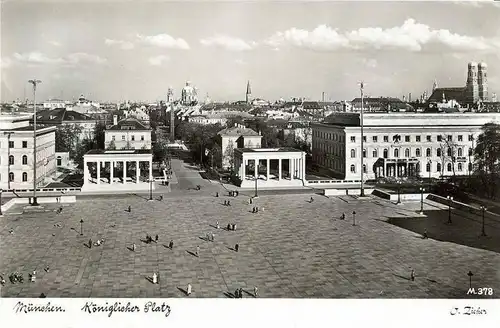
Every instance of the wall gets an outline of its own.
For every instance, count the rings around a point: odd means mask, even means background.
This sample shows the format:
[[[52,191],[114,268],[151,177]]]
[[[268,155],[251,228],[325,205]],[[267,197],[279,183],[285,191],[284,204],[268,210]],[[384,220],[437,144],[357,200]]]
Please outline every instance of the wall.
[[[111,141],[115,138],[114,142],[117,150],[123,149],[127,147],[127,141],[129,142],[132,149],[141,149],[145,146],[145,149],[151,149],[151,131],[137,130],[105,130],[105,147],[108,148]],[[141,137],[144,137],[144,140],[141,140]],[[132,140],[133,137],[136,140]]]

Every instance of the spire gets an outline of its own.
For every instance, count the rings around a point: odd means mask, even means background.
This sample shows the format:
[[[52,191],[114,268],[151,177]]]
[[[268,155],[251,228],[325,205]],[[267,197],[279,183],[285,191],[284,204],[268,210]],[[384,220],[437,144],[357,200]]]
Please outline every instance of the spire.
[[[246,94],[249,95],[251,95],[252,94],[251,90],[250,81],[248,81],[247,84]]]
[[[436,90],[437,86],[438,88],[437,80],[434,80],[433,87],[433,91]]]

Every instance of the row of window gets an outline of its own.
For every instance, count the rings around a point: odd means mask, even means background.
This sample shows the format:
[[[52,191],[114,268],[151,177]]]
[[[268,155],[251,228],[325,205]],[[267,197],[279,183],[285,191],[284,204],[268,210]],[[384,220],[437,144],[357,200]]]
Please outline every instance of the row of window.
[[[451,163],[448,163],[446,167],[446,171],[448,172],[452,172],[453,171],[453,167]],[[459,172],[463,172],[464,168],[462,163],[458,163],[457,166],[457,171]],[[352,164],[350,167],[350,172],[352,173],[356,173],[356,165]],[[436,168],[436,172],[441,172],[442,168],[442,167],[441,163],[437,163]],[[426,167],[426,172],[430,172],[431,168],[431,164],[427,162]],[[468,163],[468,170],[472,172],[472,163]],[[363,172],[365,173],[367,172],[365,163],[363,166]]]
[[[125,141],[126,140],[126,136],[124,135],[121,136],[122,141]],[[131,141],[135,141],[135,135],[131,135]],[[144,138],[144,134],[143,136],[142,134],[140,140],[142,141],[146,140]],[[115,141],[116,141],[116,140],[115,136],[112,136],[112,140]]]
[[[394,135],[392,139],[392,142],[400,142],[402,138],[400,135]],[[412,140],[410,135],[405,135],[404,137],[404,141],[407,142],[411,142],[414,140]],[[432,142],[433,140],[431,135],[427,135],[426,138],[426,142]],[[452,142],[453,140],[453,136],[451,135],[446,135],[447,141]],[[389,137],[390,136],[387,135],[383,136],[383,142],[389,142]],[[457,137],[457,141],[459,142],[463,142],[463,135],[458,135]],[[437,141],[439,142],[443,141],[443,136],[441,135],[437,135]],[[421,136],[415,136],[415,138],[414,142],[421,142]],[[378,143],[378,136],[372,136],[372,141],[376,143],[377,141]],[[468,141],[472,141],[474,140],[474,136],[472,135],[468,135]],[[351,136],[350,139],[351,142],[356,142],[356,136]],[[365,142],[367,141],[367,137],[363,135],[363,141]]]
[[[456,157],[464,157],[464,152],[463,148],[457,148]],[[398,158],[400,157],[400,152],[399,148],[393,148],[393,157]],[[448,157],[456,156],[455,155],[452,148],[447,148],[446,152]],[[411,157],[411,152],[409,147],[404,150],[404,156],[408,158]],[[432,157],[432,148],[427,148],[425,154],[426,157]],[[421,149],[416,147],[415,152],[415,157],[421,157]],[[441,157],[443,152],[441,148],[436,148],[436,156]],[[378,149],[374,149],[372,152],[372,157],[378,158],[379,154],[378,153]],[[351,149],[350,154],[352,158],[356,158],[356,149]],[[388,149],[383,149],[383,158],[388,158]],[[473,149],[469,147],[468,152],[468,156],[473,156]],[[367,151],[365,148],[363,151],[363,157],[367,157]]]
[[[15,176],[14,172],[9,172],[9,182],[14,182],[15,180]],[[27,172],[23,172],[22,175],[22,182],[27,182],[28,180],[28,176]],[[0,177],[0,181],[2,181],[1,179],[1,175]]]
[[[15,163],[15,159],[14,155],[9,155],[9,165],[14,165]],[[22,165],[27,165],[28,163],[28,159],[27,155],[23,155],[22,158]]]
[[[10,140],[8,144],[9,146],[9,148],[15,148],[15,142],[11,140]],[[28,141],[22,141],[22,148],[28,148]]]

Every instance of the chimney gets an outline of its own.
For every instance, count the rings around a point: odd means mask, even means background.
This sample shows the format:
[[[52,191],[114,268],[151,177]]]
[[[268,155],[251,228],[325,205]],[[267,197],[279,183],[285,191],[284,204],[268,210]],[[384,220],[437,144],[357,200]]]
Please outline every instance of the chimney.
[[[113,115],[113,125],[117,125],[118,121],[118,116],[117,115]]]

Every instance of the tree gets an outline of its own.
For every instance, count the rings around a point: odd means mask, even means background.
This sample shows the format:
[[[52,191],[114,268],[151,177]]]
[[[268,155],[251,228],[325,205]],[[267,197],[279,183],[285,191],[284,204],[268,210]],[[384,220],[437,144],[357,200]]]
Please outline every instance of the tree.
[[[227,162],[229,164],[230,170],[232,173],[234,170],[234,146],[233,142],[229,142],[226,148],[224,154],[224,158],[227,160],[223,162]]]
[[[116,150],[116,145],[114,140],[111,140],[107,148],[109,150]]]
[[[106,127],[104,123],[100,122],[97,122],[94,128],[94,136],[93,136],[95,140],[95,148],[100,149],[105,149],[105,131]]]
[[[500,178],[500,125],[492,123],[487,123],[482,128],[482,132],[477,139],[477,144],[474,153],[476,172],[482,180],[488,197],[495,198],[496,195],[498,182]]]
[[[72,159],[75,154],[80,135],[83,129],[80,125],[76,124],[65,124],[63,125],[59,125],[56,130],[55,135],[55,142],[56,152],[69,152]]]

